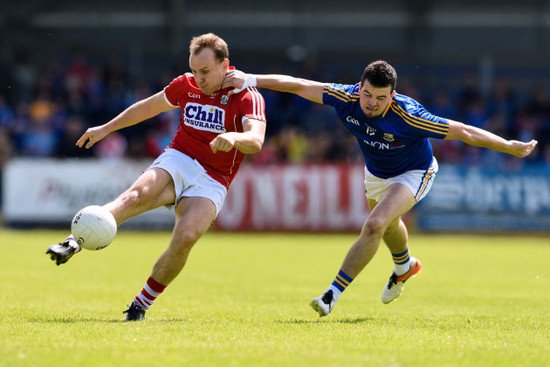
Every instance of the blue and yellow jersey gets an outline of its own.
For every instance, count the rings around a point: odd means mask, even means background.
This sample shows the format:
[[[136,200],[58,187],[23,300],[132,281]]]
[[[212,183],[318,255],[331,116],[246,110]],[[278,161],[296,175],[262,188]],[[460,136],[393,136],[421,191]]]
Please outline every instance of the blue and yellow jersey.
[[[447,120],[429,113],[426,109],[412,98],[396,93],[382,115],[372,118],[365,116],[360,106],[359,97],[359,84],[351,85],[333,84],[327,83],[324,88],[323,95],[323,103],[334,107],[338,116],[344,125],[357,139],[362,150],[367,168],[374,175],[381,178],[387,178],[396,176],[410,170],[420,169],[425,170],[429,168],[433,157],[433,151],[428,138],[444,139],[449,131],[449,124]]]

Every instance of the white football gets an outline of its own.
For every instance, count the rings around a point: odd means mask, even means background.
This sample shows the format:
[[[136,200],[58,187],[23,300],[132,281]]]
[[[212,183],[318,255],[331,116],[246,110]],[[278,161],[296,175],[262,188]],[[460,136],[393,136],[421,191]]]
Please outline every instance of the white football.
[[[101,206],[95,205],[91,205],[80,210],[74,217],[71,224],[71,231],[77,243],[84,248],[90,250],[99,250],[108,246],[114,239],[117,232],[117,227],[115,219],[111,212]]]

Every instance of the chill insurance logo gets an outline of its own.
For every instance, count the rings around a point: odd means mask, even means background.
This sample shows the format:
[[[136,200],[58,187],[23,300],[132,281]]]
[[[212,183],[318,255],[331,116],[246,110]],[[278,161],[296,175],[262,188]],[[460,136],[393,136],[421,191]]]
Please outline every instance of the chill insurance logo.
[[[225,111],[218,107],[210,105],[203,105],[195,103],[187,103],[186,108],[185,106],[184,121],[185,125],[190,126],[196,129],[218,133],[222,133],[227,132],[224,125],[225,117]]]

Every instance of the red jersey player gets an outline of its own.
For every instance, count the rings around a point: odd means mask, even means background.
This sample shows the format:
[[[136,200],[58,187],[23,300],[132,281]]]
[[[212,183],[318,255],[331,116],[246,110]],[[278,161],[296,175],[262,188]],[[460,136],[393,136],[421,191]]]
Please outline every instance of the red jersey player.
[[[218,134],[228,132],[243,132],[243,121],[249,119],[265,122],[264,103],[263,98],[255,88],[249,90],[242,97],[232,96],[230,101],[227,93],[230,89],[219,90],[210,95],[202,93],[191,73],[188,73],[175,79],[165,90],[166,102],[175,107],[183,106],[180,126],[169,147],[177,150],[200,162],[210,176],[219,182],[228,187],[235,175],[240,164],[245,154],[237,149],[227,152],[214,152],[208,145]]]
[[[224,40],[211,33],[193,38],[190,44],[189,66],[192,72],[176,78],[162,91],[134,104],[106,124],[88,129],[76,143],[80,147],[89,148],[113,131],[139,123],[162,112],[179,107],[182,113],[180,124],[171,144],[133,184],[113,201],[103,206],[106,215],[112,215],[118,225],[131,217],[163,205],[175,205],[175,224],[171,240],[165,252],[159,257],[143,289],[134,299],[126,312],[126,321],[143,320],[146,311],[165,288],[182,270],[192,247],[207,230],[221,209],[229,186],[234,177],[245,154],[253,154],[259,152],[263,144],[265,135],[265,109],[263,98],[255,88],[250,88],[244,93],[228,96],[229,89],[221,89],[224,76],[229,69],[228,48]],[[47,254],[59,265],[68,261],[71,256],[82,249],[71,235],[62,242],[48,247]]]

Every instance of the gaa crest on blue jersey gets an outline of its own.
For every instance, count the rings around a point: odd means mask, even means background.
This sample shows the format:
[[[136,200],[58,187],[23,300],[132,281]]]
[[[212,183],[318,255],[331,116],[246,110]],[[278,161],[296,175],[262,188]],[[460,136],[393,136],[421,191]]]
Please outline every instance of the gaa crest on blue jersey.
[[[225,105],[227,105],[229,98],[227,95],[222,95],[220,100],[220,104]]]
[[[391,142],[393,142],[395,140],[393,134],[388,133],[384,133],[384,140]]]
[[[370,136],[372,136],[376,135],[376,129],[371,127],[372,126],[366,125],[366,129],[365,133]]]

